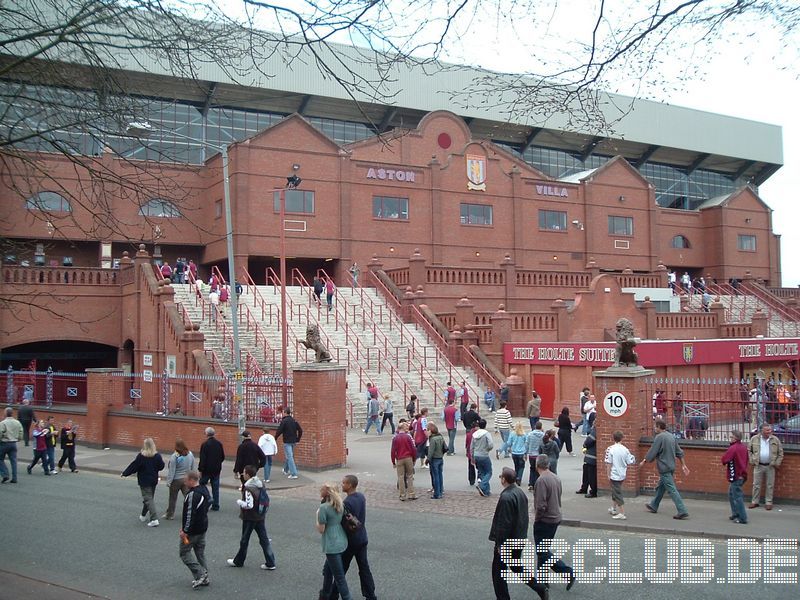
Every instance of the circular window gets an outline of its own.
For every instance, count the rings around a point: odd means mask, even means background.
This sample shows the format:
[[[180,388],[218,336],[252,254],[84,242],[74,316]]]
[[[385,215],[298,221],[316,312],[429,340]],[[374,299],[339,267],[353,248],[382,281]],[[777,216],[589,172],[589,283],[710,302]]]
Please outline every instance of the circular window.
[[[438,137],[438,143],[439,147],[443,149],[447,149],[451,146],[452,142],[451,137],[446,133],[441,133]]]

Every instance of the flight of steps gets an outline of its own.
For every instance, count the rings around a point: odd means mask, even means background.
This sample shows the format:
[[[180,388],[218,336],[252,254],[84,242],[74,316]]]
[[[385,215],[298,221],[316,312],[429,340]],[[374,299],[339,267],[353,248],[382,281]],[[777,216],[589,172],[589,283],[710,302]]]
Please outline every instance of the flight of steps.
[[[442,386],[448,381],[466,380],[473,390],[484,392],[471,369],[452,366],[437,350],[424,331],[411,324],[404,324],[374,289],[353,290],[349,288],[338,288],[335,299],[339,322],[337,327],[336,312],[328,313],[326,306],[318,307],[310,299],[308,293],[298,286],[287,286],[286,290],[293,309],[286,310],[289,317],[288,363],[314,361],[314,351],[296,351],[297,339],[304,339],[308,322],[317,323],[333,357],[339,356],[341,364],[347,364],[347,348],[351,357],[347,378],[347,396],[352,406],[354,424],[359,427],[366,421],[366,403],[363,386],[359,378],[359,366],[363,371],[363,378],[375,383],[382,394],[389,393],[394,403],[395,421],[405,413],[405,406],[411,393],[418,394],[424,406],[433,407],[435,401],[428,386],[431,380]],[[275,353],[277,370],[280,364],[281,335],[279,325],[280,290],[269,286],[257,286],[258,294],[272,309],[265,312],[262,320],[262,309],[252,288],[245,290],[239,300],[259,323],[260,330]],[[200,329],[205,335],[205,348],[214,350],[226,372],[233,372],[233,358],[223,344],[221,332],[210,325],[207,318]],[[193,322],[201,322],[202,308],[195,299],[193,289],[188,285],[175,285],[175,301],[182,303]],[[240,322],[240,346],[262,362],[263,351],[255,345],[255,335]],[[393,390],[388,371],[394,368],[396,385]],[[406,396],[397,381],[400,377],[407,383]],[[273,371],[273,364],[260,364],[265,372]],[[227,311],[222,319],[230,328],[230,317]],[[442,403],[439,398],[434,413],[439,413]],[[427,370],[421,376],[419,366],[422,362]],[[417,349],[413,353],[411,339]]]
[[[765,314],[769,316],[768,327],[768,337],[797,337],[800,333],[800,323],[784,319],[781,315],[772,310],[768,305],[755,296],[743,294],[737,295],[712,295],[713,300],[718,297],[725,308],[725,321],[731,323],[746,323],[752,321],[753,314],[759,309]],[[689,306],[691,311],[702,311],[702,297],[699,293],[690,296]]]

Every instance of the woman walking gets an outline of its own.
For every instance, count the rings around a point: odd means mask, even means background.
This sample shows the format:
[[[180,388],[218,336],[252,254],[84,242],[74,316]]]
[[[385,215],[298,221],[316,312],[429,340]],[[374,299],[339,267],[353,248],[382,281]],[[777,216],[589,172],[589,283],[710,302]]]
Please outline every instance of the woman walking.
[[[562,449],[565,446],[570,455],[574,457],[572,442],[572,436],[573,426],[569,416],[569,409],[563,406],[562,410],[557,419],[558,431],[558,438]]]
[[[524,473],[527,451],[527,435],[525,434],[523,426],[521,422],[517,422],[509,436],[509,438],[501,447],[500,452],[507,454],[510,448],[511,454],[515,469],[517,485],[521,485],[522,478]]]
[[[388,421],[391,427],[392,433],[394,436],[395,432],[395,425],[393,421],[393,403],[388,393],[383,395],[383,404],[382,408],[383,412],[383,415],[379,431],[382,435],[386,422]]]
[[[561,449],[556,437],[556,431],[551,429],[547,431],[544,435],[540,449],[540,455],[547,455],[550,459],[549,469],[552,473],[557,474],[557,464]]]
[[[137,480],[141,491],[143,506],[139,519],[150,527],[155,527],[159,526],[156,507],[154,498],[156,486],[158,482],[158,473],[165,468],[164,462],[161,456],[157,451],[153,438],[144,438],[142,450],[122,473],[122,478],[137,473]]]
[[[318,531],[322,536],[322,550],[326,557],[323,569],[323,587],[318,597],[322,600],[330,598],[334,582],[342,600],[352,600],[347,583],[341,554],[347,549],[348,540],[341,523],[344,512],[343,501],[335,485],[331,483],[325,483],[320,490],[321,504],[316,513],[316,526]]]
[[[441,499],[443,495],[443,458],[447,448],[444,438],[440,433],[437,426],[433,423],[428,423],[427,427],[428,443],[428,458],[432,487],[431,499]]]
[[[186,483],[186,474],[190,471],[196,470],[196,464],[194,455],[188,449],[182,439],[178,438],[175,443],[175,450],[168,460],[166,483],[168,485],[169,495],[168,508],[162,518],[170,520],[174,518],[177,496],[179,491],[185,496],[189,489]]]
[[[27,468],[28,474],[31,474],[34,466],[41,460],[45,476],[50,476],[49,461],[47,453],[47,445],[46,438],[49,432],[44,420],[40,420],[36,422],[33,431],[33,439],[34,443],[33,454],[33,460]]]

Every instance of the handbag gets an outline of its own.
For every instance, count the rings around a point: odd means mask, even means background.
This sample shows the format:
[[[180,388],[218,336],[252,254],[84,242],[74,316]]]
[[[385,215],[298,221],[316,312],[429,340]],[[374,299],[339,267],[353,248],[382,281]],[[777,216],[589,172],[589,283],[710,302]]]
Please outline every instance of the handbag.
[[[342,526],[348,536],[353,535],[359,531],[362,526],[362,524],[358,518],[351,512],[347,506],[344,506],[344,511],[342,519]]]

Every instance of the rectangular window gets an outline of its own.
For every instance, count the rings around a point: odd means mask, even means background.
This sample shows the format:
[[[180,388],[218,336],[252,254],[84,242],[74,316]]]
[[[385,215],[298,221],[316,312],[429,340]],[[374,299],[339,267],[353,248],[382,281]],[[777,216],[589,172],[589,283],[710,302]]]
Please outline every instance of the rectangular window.
[[[285,213],[297,213],[314,214],[314,192],[292,189],[284,190],[285,200]],[[280,191],[274,191],[274,212],[280,213]]]
[[[401,220],[408,220],[408,198],[395,197],[373,196],[372,212],[374,218]]]
[[[608,216],[608,231],[609,235],[633,236],[633,217],[612,216]]]
[[[745,251],[756,252],[756,235],[748,235],[738,234],[738,250]]]
[[[539,230],[566,231],[567,227],[567,212],[544,210],[539,210]]]
[[[487,205],[461,203],[460,208],[460,223],[466,225],[493,225],[492,212],[492,205]]]

